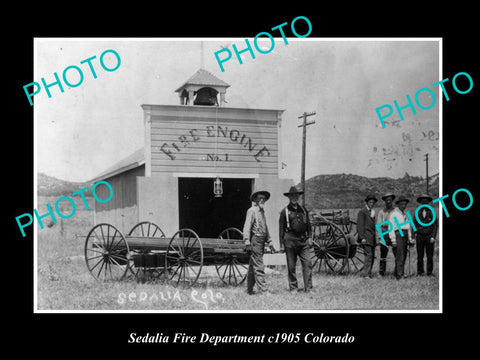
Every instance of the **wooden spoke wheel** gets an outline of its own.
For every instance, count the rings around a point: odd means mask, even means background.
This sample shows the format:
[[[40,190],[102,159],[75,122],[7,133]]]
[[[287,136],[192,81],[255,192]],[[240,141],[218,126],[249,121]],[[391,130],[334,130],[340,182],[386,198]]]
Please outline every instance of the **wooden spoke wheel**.
[[[140,265],[135,266],[132,258],[129,264],[129,269],[137,281],[138,282],[144,283],[148,281],[151,282],[159,282],[160,278],[163,273],[163,261],[162,263],[162,267],[154,268],[153,269],[146,264]],[[165,238],[165,234],[161,228],[156,224],[152,222],[148,221],[144,221],[135,225],[130,231],[127,236],[139,237],[160,238]],[[145,254],[149,252],[134,250],[134,256],[140,254]]]
[[[182,229],[173,235],[168,245],[165,260],[165,277],[169,283],[176,287],[180,285],[183,287],[193,286],[199,278],[203,263],[203,248],[199,237],[192,229]]]
[[[325,220],[315,225],[314,229],[313,246],[315,257],[313,267],[318,264],[318,270],[336,274],[342,273],[347,267],[350,245],[346,235],[340,227],[332,222]]]
[[[146,263],[139,262],[136,267],[132,258],[129,264],[129,269],[137,281],[141,283],[150,282],[158,282],[163,272],[163,261],[161,268],[152,268]],[[165,234],[161,228],[156,224],[150,221],[142,221],[135,225],[130,231],[127,236],[157,238],[165,238]],[[149,253],[149,251],[134,250],[134,256],[136,256]]]
[[[364,246],[359,244],[357,245],[352,245],[350,248],[350,255],[347,260],[348,262],[347,261],[348,272],[353,274],[358,273],[363,270],[364,264],[365,253]]]
[[[153,237],[164,238],[165,236],[164,232],[161,229],[158,225],[152,222],[148,221],[144,221],[137,224],[132,228],[128,234],[128,236],[132,236]]]
[[[84,249],[86,264],[89,271],[96,280],[119,280],[123,279],[129,267],[129,247],[123,235],[115,226],[106,223],[102,223],[93,227],[87,236]]]
[[[228,244],[243,244],[243,234],[239,229],[231,227],[226,229],[219,235],[219,239],[225,240],[226,251],[224,255],[216,260],[215,266],[218,275],[224,284],[229,285],[238,286],[244,282],[247,276],[248,270],[248,255],[246,254],[235,252],[228,253]]]
[[[365,250],[364,246],[357,243],[358,235],[356,228],[356,222],[350,220],[350,225],[348,228],[347,238],[349,239],[350,244],[348,260],[347,265],[348,272],[353,274],[358,273],[362,270],[364,266]]]

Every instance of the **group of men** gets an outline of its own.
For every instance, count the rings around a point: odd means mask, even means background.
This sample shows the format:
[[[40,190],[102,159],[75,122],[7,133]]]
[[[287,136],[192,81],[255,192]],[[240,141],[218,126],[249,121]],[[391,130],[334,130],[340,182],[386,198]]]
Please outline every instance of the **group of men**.
[[[410,200],[401,194],[396,201],[396,195],[388,193],[381,197],[385,204],[375,217],[374,207],[378,199],[373,195],[368,195],[365,199],[365,206],[358,212],[357,223],[358,240],[364,247],[365,258],[362,276],[367,277],[372,277],[372,271],[374,260],[375,246],[380,245],[379,275],[384,276],[386,269],[386,260],[390,247],[395,257],[394,275],[398,280],[405,277],[405,263],[409,246],[416,244],[417,256],[417,275],[424,275],[424,259],[425,253],[427,258],[427,275],[433,275],[433,264],[434,246],[438,228],[437,220],[432,221],[435,216],[429,208],[425,207],[415,217],[413,230],[407,214],[405,210]],[[380,238],[375,226],[388,220],[393,226],[387,237]],[[429,204],[433,199],[428,195],[422,195],[417,198],[418,204]],[[388,225],[381,225],[382,232],[388,232]]]
[[[378,200],[375,196],[370,195],[365,198],[365,206],[358,212],[357,221],[358,243],[363,246],[365,255],[364,266],[361,275],[365,277],[372,277],[372,270],[374,262],[375,247],[380,243],[380,251],[379,274],[384,276],[386,269],[386,260],[390,246],[395,257],[394,275],[398,280],[405,276],[404,268],[408,246],[416,243],[417,253],[417,275],[424,275],[424,254],[427,254],[427,275],[431,275],[433,270],[433,262],[434,244],[438,228],[436,220],[432,224],[433,214],[427,207],[417,215],[420,222],[415,220],[415,233],[413,232],[405,212],[409,199],[402,195],[394,202],[396,198],[395,194],[388,193],[383,196],[384,206],[376,215],[374,207]],[[309,215],[305,207],[299,204],[299,196],[304,193],[293,186],[283,195],[289,198],[289,204],[280,212],[279,223],[279,240],[285,251],[286,257],[288,277],[288,286],[290,291],[310,291],[312,287],[312,253],[311,248],[313,244]],[[252,206],[247,211],[243,232],[247,251],[250,255],[247,279],[247,294],[254,294],[254,286],[256,285],[259,293],[270,294],[266,284],[263,257],[266,246],[272,252],[276,252],[268,229],[264,208],[265,202],[269,200],[271,194],[267,191],[256,191],[251,196]],[[380,239],[375,226],[387,220],[393,224],[393,228],[388,234],[388,238]],[[303,288],[299,287],[296,275],[296,266],[298,258],[301,263],[303,278]],[[433,200],[429,195],[422,195],[416,199],[421,204],[427,204]],[[432,223],[429,227],[422,225]],[[388,229],[383,228],[384,233]],[[401,225],[399,229],[396,224]]]

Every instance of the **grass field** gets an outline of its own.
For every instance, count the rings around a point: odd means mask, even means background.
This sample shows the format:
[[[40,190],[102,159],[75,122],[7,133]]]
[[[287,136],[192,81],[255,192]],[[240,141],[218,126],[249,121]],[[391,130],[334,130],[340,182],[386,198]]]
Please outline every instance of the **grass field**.
[[[418,277],[414,276],[398,281],[391,275],[393,268],[393,255],[389,253],[386,277],[378,277],[378,261],[374,265],[375,278],[365,279],[355,275],[331,275],[314,271],[313,282],[313,291],[306,293],[288,292],[286,268],[267,269],[266,280],[271,292],[271,296],[261,295],[246,295],[245,284],[238,287],[225,286],[211,269],[205,268],[195,288],[186,289],[176,288],[168,285],[151,283],[139,284],[134,279],[112,282],[100,282],[95,280],[87,270],[83,255],[84,236],[93,225],[93,212],[77,209],[77,213],[72,217],[43,230],[38,227],[37,252],[37,310],[109,310],[113,311],[142,310],[174,311],[187,310],[224,310],[229,311],[302,310],[306,311],[327,310],[439,310],[438,247],[435,253],[435,264],[434,277]],[[416,269],[415,263],[416,253],[412,251],[411,268],[413,275]],[[298,268],[297,274],[301,286],[300,268]],[[408,273],[408,260],[406,267]]]

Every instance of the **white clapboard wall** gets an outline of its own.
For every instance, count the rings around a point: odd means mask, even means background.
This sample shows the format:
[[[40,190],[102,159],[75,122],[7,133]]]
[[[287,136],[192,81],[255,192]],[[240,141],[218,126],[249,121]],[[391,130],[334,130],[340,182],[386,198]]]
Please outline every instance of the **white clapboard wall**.
[[[157,173],[174,172],[215,173],[273,175],[278,175],[278,165],[279,153],[278,132],[281,110],[263,110],[206,106],[181,106],[143,105],[145,116],[147,151],[146,171],[153,176]]]

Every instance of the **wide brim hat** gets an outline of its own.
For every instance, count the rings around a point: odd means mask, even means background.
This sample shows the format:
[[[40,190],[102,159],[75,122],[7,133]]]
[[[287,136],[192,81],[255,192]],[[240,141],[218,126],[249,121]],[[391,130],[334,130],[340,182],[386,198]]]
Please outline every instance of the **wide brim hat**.
[[[394,200],[396,196],[392,193],[388,193],[381,197],[382,200],[386,200],[386,198],[391,197],[392,197],[392,200]]]
[[[429,203],[430,202],[434,199],[433,198],[427,194],[423,194],[421,195],[417,198],[417,202],[420,203],[421,203],[421,199],[427,199]]]
[[[257,191],[252,194],[250,198],[252,200],[250,201],[255,201],[256,196],[260,194],[265,196],[265,201],[267,201],[270,197],[271,196],[269,192],[267,191],[263,191],[263,190],[261,191]]]
[[[370,194],[369,196],[368,194],[364,201],[367,202],[370,200],[374,200],[376,203],[378,200],[374,195]]]
[[[303,191],[299,191],[295,186],[291,186],[289,190],[289,192],[283,193],[284,196],[288,196],[291,195],[296,194],[300,195],[304,193]]]
[[[402,195],[400,195],[397,201],[394,202],[397,204],[400,202],[405,201],[408,203],[410,200],[404,196]]]

